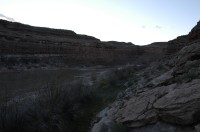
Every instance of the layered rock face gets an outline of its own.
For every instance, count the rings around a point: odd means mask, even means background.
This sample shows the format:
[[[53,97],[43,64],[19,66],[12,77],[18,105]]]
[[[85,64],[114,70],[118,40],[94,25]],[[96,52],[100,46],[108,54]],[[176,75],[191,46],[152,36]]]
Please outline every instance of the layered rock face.
[[[51,29],[45,28],[34,27],[17,23],[8,22],[0,19],[0,47],[1,63],[15,64],[22,63],[51,63],[56,64],[63,63],[67,65],[90,65],[99,64],[103,65],[118,64],[129,63],[133,61],[142,53],[142,49],[130,43],[116,42],[101,42],[100,40],[90,36],[76,34],[75,32],[66,30]]]
[[[171,53],[173,57],[169,59],[163,60],[157,62],[153,62],[150,66],[143,70],[136,73],[140,77],[139,81],[135,82],[133,86],[129,87],[124,93],[122,97],[117,100],[103,111],[105,113],[99,117],[101,118],[100,122],[95,124],[92,130],[93,132],[101,130],[101,126],[107,127],[107,130],[112,131],[110,124],[121,123],[127,127],[129,132],[158,132],[162,131],[169,132],[200,132],[200,42],[199,37],[200,33],[199,22],[196,27],[186,36],[182,36],[170,42],[169,40],[167,50],[168,48],[167,54]],[[172,42],[173,42],[181,47],[175,47],[174,51],[170,50],[172,47]],[[158,64],[162,66],[161,68],[158,68]]]
[[[83,65],[115,65],[131,63],[141,63],[141,62],[153,60],[159,56],[161,56],[166,52],[162,52],[167,48],[161,43],[153,44],[150,46],[136,46],[131,43],[117,42],[113,41],[107,42],[103,42],[96,38],[89,36],[76,34],[75,32],[67,30],[63,30],[35,27],[18,23],[0,20],[0,56],[1,54],[0,63],[2,65],[13,65],[38,63],[42,63],[54,65],[60,65],[58,64],[67,65],[74,65],[78,66]]]

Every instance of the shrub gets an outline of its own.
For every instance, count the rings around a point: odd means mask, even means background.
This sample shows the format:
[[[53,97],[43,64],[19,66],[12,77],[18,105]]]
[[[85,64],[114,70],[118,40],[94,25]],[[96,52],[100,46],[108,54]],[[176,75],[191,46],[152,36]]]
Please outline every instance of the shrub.
[[[14,102],[11,104],[0,107],[0,131],[7,132],[28,132],[26,131],[33,132],[54,132],[75,131],[78,129],[80,129],[73,125],[76,123],[83,125],[83,123],[79,122],[82,113],[85,113],[85,109],[84,105],[88,103],[91,99],[91,95],[92,91],[88,84],[83,84],[82,79],[70,85],[69,88],[58,87],[58,86],[52,84],[48,84],[45,88],[40,90],[35,96],[34,98],[27,99],[19,103]],[[92,115],[84,125],[88,128]]]
[[[20,106],[14,105],[10,106],[7,104],[5,104],[0,107],[0,131],[3,132],[22,132],[26,130],[24,130],[26,123],[24,119],[23,114],[20,110],[19,107]]]

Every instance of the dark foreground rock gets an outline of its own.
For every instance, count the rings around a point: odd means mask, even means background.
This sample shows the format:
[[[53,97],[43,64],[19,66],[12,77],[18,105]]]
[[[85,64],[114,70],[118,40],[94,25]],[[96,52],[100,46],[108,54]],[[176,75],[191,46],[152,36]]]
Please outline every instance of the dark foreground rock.
[[[130,89],[134,89],[128,98],[122,97],[106,108],[103,112],[103,116],[99,117],[101,120],[93,126],[92,132],[98,131],[102,131],[102,126],[106,126],[108,130],[113,131],[110,128],[109,124],[122,124],[127,127],[126,131],[133,132],[158,132],[162,131],[169,132],[178,132],[176,131],[185,132],[199,132],[200,116],[200,45],[198,27],[199,23],[189,34],[190,38],[187,42],[182,44],[183,48],[180,48],[177,52],[173,51],[173,52],[168,59],[155,63],[146,68],[146,70],[140,71],[136,74],[140,74],[140,78],[136,85],[129,88]],[[168,68],[166,68],[162,72],[158,72],[161,70],[155,67],[158,65],[163,65]],[[150,71],[153,73],[159,73],[159,75],[150,75],[148,72]],[[197,37],[192,37],[197,39],[191,40],[191,35]],[[172,46],[169,44],[168,49]],[[124,96],[127,95],[126,91]],[[180,43],[177,45],[181,45]]]

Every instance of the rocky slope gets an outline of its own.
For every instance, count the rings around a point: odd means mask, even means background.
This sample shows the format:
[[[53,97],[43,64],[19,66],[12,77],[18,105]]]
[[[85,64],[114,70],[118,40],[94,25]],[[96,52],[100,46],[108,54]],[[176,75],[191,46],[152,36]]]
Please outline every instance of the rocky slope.
[[[168,42],[166,50],[166,54],[160,61],[154,62],[145,69],[136,73],[139,79],[135,82],[133,86],[129,87],[115,102],[106,108],[98,114],[99,122],[96,123],[92,129],[92,132],[101,132],[102,130],[105,132],[112,132],[117,131],[113,129],[119,124],[122,124],[127,127],[127,131],[132,132],[158,132],[162,131],[169,132],[200,132],[200,36],[200,21],[198,23],[191,31],[188,35],[182,36],[174,40]]]
[[[96,38],[89,36],[76,34],[75,32],[67,30],[63,30],[35,27],[14,22],[9,22],[4,20],[0,20],[0,66],[24,65],[31,64],[59,65],[74,65],[78,66],[85,65],[111,65],[133,63],[139,59],[137,58],[143,56],[144,60],[148,60],[152,59],[157,58],[157,56],[164,53],[163,51],[165,47],[157,45],[151,46],[145,47],[147,46],[142,47],[131,44],[133,43],[116,42],[112,41],[108,42],[103,42]]]

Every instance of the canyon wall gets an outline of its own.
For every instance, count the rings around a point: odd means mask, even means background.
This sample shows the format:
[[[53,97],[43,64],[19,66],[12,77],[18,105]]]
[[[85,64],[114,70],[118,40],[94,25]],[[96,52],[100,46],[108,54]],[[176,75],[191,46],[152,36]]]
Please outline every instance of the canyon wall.
[[[35,27],[14,22],[9,22],[4,20],[0,20],[0,65],[15,65],[21,63],[25,64],[32,63],[62,64],[67,65],[113,65],[128,64],[136,62],[141,56],[145,56],[146,60],[150,60],[149,55],[153,56],[157,56],[157,54],[163,54],[163,47],[158,45],[146,46],[137,46],[131,43],[119,42],[111,41],[107,42],[103,42],[98,39],[97,38],[85,35],[79,35],[72,31],[68,30],[53,29],[40,27]]]
[[[79,64],[89,65],[94,64],[100,64],[105,65],[127,63],[133,61],[137,55],[141,54],[138,46],[136,46],[130,43],[110,42],[101,42],[100,40],[90,36],[76,34],[75,32],[67,30],[62,30],[45,28],[35,27],[18,23],[8,22],[0,19],[0,48],[1,62],[10,61],[8,62],[14,64],[19,62],[30,63],[36,63],[40,62],[51,63],[63,63],[68,65]]]

